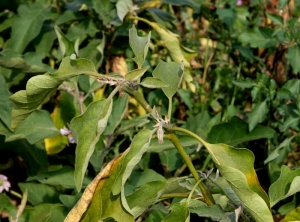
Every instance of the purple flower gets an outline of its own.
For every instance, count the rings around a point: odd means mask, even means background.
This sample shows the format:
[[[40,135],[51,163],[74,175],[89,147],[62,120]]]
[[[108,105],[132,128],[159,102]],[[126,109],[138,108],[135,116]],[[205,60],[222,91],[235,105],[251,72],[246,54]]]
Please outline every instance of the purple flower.
[[[242,0],[237,0],[237,4],[235,5],[240,6],[243,4]]]
[[[63,128],[61,128],[60,131],[61,134],[67,136],[68,138],[69,143],[76,143],[76,141],[72,134],[72,131],[68,129],[65,127]]]
[[[2,191],[4,190],[9,191],[9,189],[11,186],[10,182],[7,180],[7,177],[1,174],[0,175],[0,193],[4,192]]]

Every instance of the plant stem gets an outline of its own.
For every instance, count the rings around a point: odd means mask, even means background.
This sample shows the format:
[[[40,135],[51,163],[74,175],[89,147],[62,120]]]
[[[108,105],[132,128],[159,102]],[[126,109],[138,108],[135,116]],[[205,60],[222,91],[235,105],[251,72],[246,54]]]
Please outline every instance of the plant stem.
[[[172,98],[173,97],[169,98],[168,111],[167,117],[169,121],[170,119],[171,121],[172,111]]]
[[[190,158],[185,151],[180,142],[177,136],[173,133],[170,134],[165,136],[174,144],[174,145],[177,150],[181,156],[185,163],[189,169],[192,175],[195,179],[197,182],[201,179],[200,178]],[[215,203],[215,202],[210,191],[201,180],[199,183],[199,187],[201,191],[204,198],[205,203],[209,206],[214,205]]]
[[[165,194],[161,195],[159,199],[167,199],[179,197],[180,199],[180,197],[183,198],[181,197],[185,198],[190,196],[190,193],[168,193],[170,194]],[[195,198],[199,198],[199,197],[198,195],[194,195],[191,197]]]
[[[177,127],[173,127],[172,129],[173,131],[177,131],[185,133],[193,137],[203,144],[203,145],[207,144],[203,139],[194,133],[190,131],[183,128]]]
[[[145,99],[143,95],[137,90],[135,90],[125,86],[125,87],[121,88],[130,95],[134,97],[138,102],[146,111],[147,112],[151,114],[152,110],[152,109]]]
[[[22,199],[22,195],[15,191],[11,190],[9,192],[13,195],[21,199]]]

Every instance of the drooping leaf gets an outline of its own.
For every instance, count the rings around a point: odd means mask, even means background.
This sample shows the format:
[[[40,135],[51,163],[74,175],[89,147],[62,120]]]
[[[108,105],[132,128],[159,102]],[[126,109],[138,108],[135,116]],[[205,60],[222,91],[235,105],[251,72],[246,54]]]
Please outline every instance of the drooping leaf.
[[[129,28],[129,43],[135,55],[136,56],[132,59],[136,62],[137,65],[139,70],[142,66],[144,62],[148,52],[150,41],[151,33],[149,33],[147,37],[140,37],[137,35],[137,31],[134,25],[133,26],[130,30]]]
[[[287,53],[286,52],[286,56],[288,63],[292,66],[293,70],[293,73],[296,74],[300,72],[300,65],[298,61],[299,61],[300,57],[300,48],[299,46],[295,46],[293,47],[289,47]]]
[[[43,110],[37,110],[33,112],[23,121],[23,122],[18,125],[13,134],[10,135],[6,137],[6,141],[8,142],[21,139],[27,139],[29,143],[33,144],[39,141],[48,137],[51,137],[59,134],[59,132],[55,126],[54,125],[49,113],[47,111]]]
[[[133,70],[129,72],[125,75],[125,80],[130,81],[138,81],[144,74],[149,68],[149,66],[147,66],[145,67]]]
[[[152,74],[153,76],[162,80],[169,85],[166,87],[162,88],[163,92],[167,96],[170,100],[176,92],[177,91],[182,79],[183,75],[183,71],[184,67],[175,62],[171,62],[167,63],[163,61],[160,61],[156,68],[154,69]]]
[[[158,78],[152,77],[147,77],[145,78],[144,78],[140,84],[141,85],[147,88],[159,88],[168,87],[169,85],[162,80]]]
[[[63,60],[59,68],[55,73],[51,74],[47,73],[43,75],[33,76],[35,77],[30,78],[26,85],[26,90],[22,90],[17,92],[9,98],[14,102],[15,106],[12,111],[12,128],[16,128],[18,124],[19,124],[25,119],[47,99],[51,94],[55,92],[57,88],[63,81],[73,77],[81,74],[85,74],[94,76],[98,75],[92,62],[86,59],[79,59],[71,60],[69,56],[63,59]]]
[[[12,32],[11,37],[12,35],[10,46],[17,52],[22,53],[25,49],[28,44],[38,35],[42,27],[44,21],[52,17],[50,8],[48,4],[44,1],[38,1],[31,5],[21,4],[18,9],[18,14],[13,21],[12,26]]]
[[[281,200],[282,200],[300,191],[300,185],[299,187],[300,181],[300,169],[293,170],[293,171],[289,169],[289,167],[282,165],[281,169],[281,173],[280,176],[277,181],[272,184],[269,189],[270,202],[271,206],[272,207]]]
[[[27,188],[28,194],[28,202],[29,202],[34,206],[45,203],[55,203],[59,202],[59,197],[58,199],[59,194],[54,188],[44,184],[30,183],[20,183],[18,184],[22,192],[24,192]]]
[[[240,148],[235,148],[231,146],[224,144],[210,144],[203,141],[203,144],[207,149],[221,174],[227,181],[240,199],[246,209],[256,221],[260,222],[269,221],[273,221],[272,216],[269,207],[269,200],[267,195],[262,188],[259,183],[256,173],[254,169],[254,156],[252,152],[246,149]]]
[[[217,125],[213,126],[213,127],[208,135],[208,136],[207,140],[211,143],[223,143],[232,145],[236,145],[244,142],[249,141],[255,140],[263,138],[273,138],[276,132],[271,128],[266,127],[262,126],[256,126],[250,133],[248,129],[248,124],[243,121],[239,118],[235,116],[228,122],[226,123],[221,123]]]
[[[252,131],[257,124],[262,122],[263,121],[264,121],[267,116],[269,109],[267,105],[267,101],[266,100],[259,104],[256,104],[254,108],[251,111],[249,117],[249,131]]]
[[[86,111],[80,116],[74,118],[71,122],[71,129],[76,133],[77,141],[76,153],[75,166],[75,182],[77,190],[80,191],[82,184],[83,179],[88,165],[89,160],[94,151],[95,146],[106,127],[108,119],[110,115],[112,108],[113,103],[112,99],[107,99],[103,100],[100,100],[92,103],[88,106]]]

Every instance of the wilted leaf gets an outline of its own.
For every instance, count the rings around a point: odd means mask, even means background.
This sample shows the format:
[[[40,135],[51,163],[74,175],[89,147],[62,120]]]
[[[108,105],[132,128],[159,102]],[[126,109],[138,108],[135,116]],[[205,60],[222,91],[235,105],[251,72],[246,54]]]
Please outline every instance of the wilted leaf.
[[[177,91],[182,79],[183,75],[183,71],[184,67],[175,62],[171,62],[167,63],[163,61],[160,61],[159,63],[153,71],[152,75],[157,78],[161,79],[162,80],[169,85],[166,87],[162,88],[163,92],[167,96],[170,100],[176,92]]]
[[[55,126],[54,125],[49,113],[47,111],[43,110],[37,110],[33,112],[22,122],[22,123],[18,125],[13,134],[10,135],[6,137],[6,141],[8,142],[12,141],[26,138],[27,139],[29,143],[33,144],[43,139],[57,135],[59,132]]]
[[[130,30],[129,28],[129,43],[135,55],[136,56],[132,59],[137,63],[139,69],[141,68],[144,62],[147,55],[150,41],[151,33],[149,33],[147,37],[140,37],[137,35],[137,31],[134,25],[133,26]]]
[[[147,88],[159,88],[168,87],[169,85],[162,80],[158,78],[152,77],[147,77],[145,78],[144,78],[140,84],[141,85]]]
[[[77,145],[76,149],[75,170],[75,182],[77,190],[80,191],[82,184],[83,179],[88,165],[89,160],[94,151],[95,146],[106,127],[108,119],[110,115],[112,108],[112,99],[106,99],[104,100],[100,100],[92,103],[88,106],[86,111],[80,116],[74,118],[71,122],[71,129],[76,133]]]
[[[300,191],[300,185],[299,187],[300,181],[300,169],[295,170],[291,171],[288,166],[282,165],[281,169],[281,173],[280,176],[277,181],[272,184],[269,189],[270,202],[271,206],[272,207],[281,200],[282,200]]]

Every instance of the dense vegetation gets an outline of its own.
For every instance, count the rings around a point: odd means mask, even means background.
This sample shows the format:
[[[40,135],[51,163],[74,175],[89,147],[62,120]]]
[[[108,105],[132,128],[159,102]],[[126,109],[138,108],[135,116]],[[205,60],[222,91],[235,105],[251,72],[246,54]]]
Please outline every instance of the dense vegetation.
[[[300,220],[299,194],[300,188],[299,150],[300,138],[300,55],[299,28],[300,2],[291,0],[267,1],[253,0],[249,1],[223,0],[212,1],[190,0],[154,0],[150,1],[132,0],[1,0],[0,5],[0,188],[0,207],[1,217],[10,221],[148,221],[182,222],[189,221],[283,221]]]

